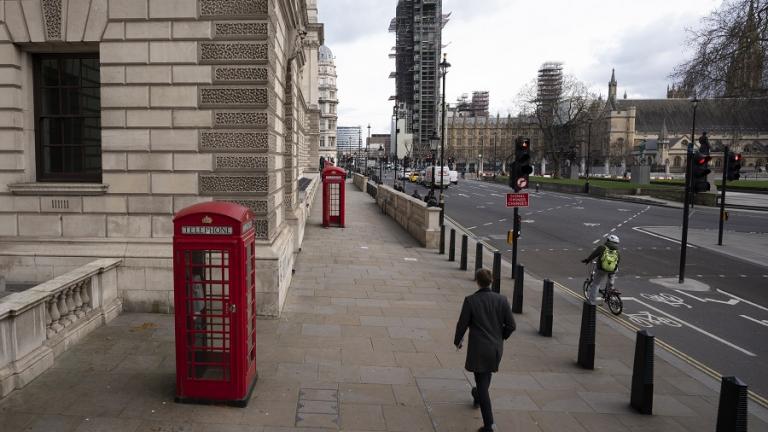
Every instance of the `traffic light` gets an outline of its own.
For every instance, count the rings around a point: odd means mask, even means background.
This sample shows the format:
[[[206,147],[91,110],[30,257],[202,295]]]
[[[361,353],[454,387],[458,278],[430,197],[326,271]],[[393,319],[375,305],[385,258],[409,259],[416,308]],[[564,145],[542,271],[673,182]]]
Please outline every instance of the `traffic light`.
[[[739,153],[729,153],[728,157],[727,168],[727,174],[726,178],[730,181],[738,180],[740,178],[740,174],[742,155]]]
[[[519,137],[515,143],[515,158],[513,162],[509,164],[508,170],[509,174],[508,184],[517,192],[528,186],[528,177],[533,171],[533,167],[531,166],[530,149],[530,139]]]
[[[710,191],[710,185],[707,179],[707,176],[711,171],[708,166],[711,156],[697,152],[693,156],[692,179],[691,183],[693,192],[697,193],[702,192]]]

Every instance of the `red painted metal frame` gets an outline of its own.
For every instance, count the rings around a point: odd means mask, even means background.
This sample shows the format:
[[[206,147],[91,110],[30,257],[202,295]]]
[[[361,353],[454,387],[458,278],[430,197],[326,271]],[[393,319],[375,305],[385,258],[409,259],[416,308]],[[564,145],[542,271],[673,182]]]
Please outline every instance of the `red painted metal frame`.
[[[248,337],[254,337],[252,343],[255,348],[255,308],[247,303],[249,290],[255,305],[255,250],[251,257],[251,275],[247,274],[248,248],[253,248],[254,241],[253,214],[249,209],[232,203],[220,202],[208,202],[194,205],[180,211],[174,218],[174,238],[173,242],[175,327],[177,380],[176,387],[176,402],[225,403],[240,406],[246,405],[257,378],[256,356],[249,358]],[[190,378],[188,366],[189,357],[196,352],[191,346],[187,324],[191,314],[186,275],[187,263],[185,256],[189,252],[228,252],[228,263],[214,267],[204,262],[196,266],[202,269],[213,268],[228,269],[228,297],[221,296],[222,317],[229,317],[229,379],[200,379]],[[181,228],[186,226],[203,228],[220,227],[231,227],[231,234],[184,234]],[[210,282],[203,279],[202,283],[223,287],[225,282]],[[253,334],[248,334],[248,319],[253,320]],[[207,315],[195,315],[202,319]],[[192,361],[196,366],[200,362]]]
[[[323,226],[328,227],[332,226],[345,227],[345,196],[346,172],[344,169],[334,166],[327,166],[321,173],[323,193]],[[332,199],[333,184],[338,188],[338,199],[335,203]],[[332,210],[337,210],[339,215],[331,215]],[[337,204],[338,208],[334,208]]]

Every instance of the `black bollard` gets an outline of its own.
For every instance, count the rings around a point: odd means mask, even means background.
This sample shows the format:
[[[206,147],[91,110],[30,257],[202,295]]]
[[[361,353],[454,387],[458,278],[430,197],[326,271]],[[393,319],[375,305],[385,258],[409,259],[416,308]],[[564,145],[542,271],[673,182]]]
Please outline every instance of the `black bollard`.
[[[550,279],[545,279],[543,285],[542,302],[540,316],[540,323],[539,334],[546,337],[552,337],[553,317],[553,283]]]
[[[639,330],[637,334],[633,369],[630,404],[632,407],[642,414],[652,415],[653,407],[654,371],[654,355],[655,337],[646,330]]]
[[[455,229],[452,228],[450,231],[449,244],[449,256],[448,260],[451,262],[455,261],[455,252],[456,240],[455,242],[456,233]]]
[[[467,270],[467,262],[468,250],[467,252],[468,244],[468,237],[465,233],[465,235],[462,235],[461,249],[460,266],[460,270]]]
[[[500,293],[501,266],[501,251],[494,251],[493,258],[493,267],[492,271],[493,277],[493,281],[492,290],[497,293]]]
[[[515,275],[515,280],[513,292],[513,296],[512,311],[514,313],[521,314],[523,307],[523,300],[524,270],[524,266],[519,264],[518,263]]]
[[[586,369],[594,369],[594,364],[596,341],[595,335],[596,327],[596,306],[584,301],[583,308],[581,326],[578,349],[578,356],[577,363],[582,367]]]
[[[747,432],[748,403],[748,386],[735,376],[722,377],[717,420],[716,427],[716,432]]]
[[[478,240],[476,244],[475,261],[475,272],[476,274],[477,270],[481,269],[483,265],[483,247],[482,243]],[[476,280],[474,276],[473,275],[473,280]]]
[[[445,252],[445,225],[441,225],[440,228],[439,250],[439,254],[444,254]]]

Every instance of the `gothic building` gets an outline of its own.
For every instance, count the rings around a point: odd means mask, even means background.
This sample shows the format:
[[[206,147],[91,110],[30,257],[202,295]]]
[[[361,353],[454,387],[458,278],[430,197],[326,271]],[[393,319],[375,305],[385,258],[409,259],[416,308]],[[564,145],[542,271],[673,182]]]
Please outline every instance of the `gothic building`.
[[[618,83],[613,72],[608,88],[608,98],[600,115],[605,120],[598,133],[593,132],[592,159],[594,165],[603,166],[605,170],[620,174],[630,165],[640,162],[654,166],[654,171],[684,172],[685,157],[693,126],[693,107],[690,99],[671,97],[679,95],[675,89],[668,90],[668,99],[637,99],[617,98]],[[729,145],[731,150],[743,153],[745,170],[759,169],[766,166],[768,159],[768,98],[717,98],[698,101],[696,112],[696,121],[693,139],[696,146],[701,132],[708,132],[713,160],[712,165],[717,169],[722,166],[723,147]],[[582,146],[584,158],[587,151]]]
[[[323,25],[317,22],[316,0],[93,0],[89,1],[5,0],[0,3],[0,275],[12,283],[39,283],[104,256],[122,258],[117,284],[124,308],[135,311],[171,311],[173,302],[171,246],[173,214],[192,204],[212,200],[232,201],[250,207],[256,213],[258,313],[277,316],[284,301],[317,182],[320,115],[317,52],[323,41]]]

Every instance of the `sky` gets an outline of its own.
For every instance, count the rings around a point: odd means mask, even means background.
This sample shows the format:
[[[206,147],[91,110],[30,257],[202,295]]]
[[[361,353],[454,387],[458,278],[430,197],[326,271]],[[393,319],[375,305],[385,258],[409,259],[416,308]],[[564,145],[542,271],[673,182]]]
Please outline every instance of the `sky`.
[[[616,70],[619,98],[626,90],[628,98],[664,98],[673,68],[689,56],[686,28],[696,28],[702,19],[721,4],[722,0],[453,0],[443,0],[443,12],[451,14],[450,21],[443,30],[443,50],[451,64],[446,81],[446,103],[453,103],[461,94],[479,90],[490,91],[490,112],[504,115],[517,113],[517,97],[522,87],[534,79],[541,64],[548,61],[563,62],[565,74],[571,74],[605,97],[612,69]],[[387,99],[394,94],[394,79],[388,78],[396,63],[387,56],[395,43],[394,33],[388,33],[389,22],[394,17],[397,0],[318,0],[319,20],[325,24],[325,43],[334,53],[338,78],[338,126],[371,126],[371,133],[389,133],[393,103]]]

